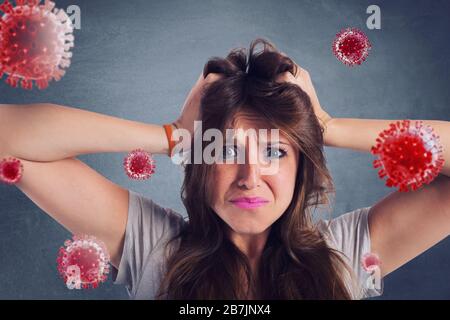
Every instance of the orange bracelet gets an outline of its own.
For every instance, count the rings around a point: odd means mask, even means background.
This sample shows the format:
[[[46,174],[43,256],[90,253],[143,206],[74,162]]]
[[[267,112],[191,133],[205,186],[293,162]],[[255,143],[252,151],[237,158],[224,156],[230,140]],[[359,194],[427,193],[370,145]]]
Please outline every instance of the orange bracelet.
[[[171,139],[172,135],[172,125],[170,124],[167,124],[163,125],[164,129],[165,129],[166,135],[168,141],[169,147],[168,156],[171,157],[172,151],[176,143],[175,143],[176,141]]]

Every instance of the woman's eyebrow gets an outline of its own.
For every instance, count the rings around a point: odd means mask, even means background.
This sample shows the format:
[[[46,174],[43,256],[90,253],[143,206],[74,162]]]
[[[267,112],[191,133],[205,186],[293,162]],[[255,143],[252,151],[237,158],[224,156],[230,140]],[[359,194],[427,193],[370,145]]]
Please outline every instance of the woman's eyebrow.
[[[291,146],[291,144],[287,142],[274,140],[275,141],[270,141],[264,142],[266,141],[261,141],[261,143],[266,143],[268,145],[276,145],[281,144],[289,146]],[[236,145],[236,144],[236,142],[232,142],[234,143],[228,143],[225,145]],[[238,145],[242,145],[239,143],[237,143]]]
[[[278,139],[274,139],[276,140],[262,140],[258,141],[261,143],[265,143],[273,145],[273,144],[277,144],[292,145],[287,141],[282,140]]]
[[[286,142],[280,141],[270,141],[266,143],[273,145],[271,144],[282,144],[290,146],[289,145],[291,144]]]

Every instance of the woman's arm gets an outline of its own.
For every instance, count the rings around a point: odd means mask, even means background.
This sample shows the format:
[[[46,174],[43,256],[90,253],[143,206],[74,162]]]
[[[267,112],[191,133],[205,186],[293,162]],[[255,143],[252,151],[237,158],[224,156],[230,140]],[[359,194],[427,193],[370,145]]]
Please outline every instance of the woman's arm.
[[[433,127],[436,133],[440,136],[440,140],[444,150],[444,159],[445,163],[441,174],[430,184],[422,187],[414,192],[393,192],[376,203],[369,212],[369,227],[371,238],[371,250],[379,255],[382,261],[381,274],[385,276],[447,237],[450,233],[450,122],[429,120],[424,123]],[[333,118],[327,124],[325,135],[325,144],[329,146],[369,152],[380,132],[388,127],[395,120],[376,120]]]
[[[86,234],[94,236],[105,243],[114,266],[118,267],[121,257],[129,204],[128,190],[110,181],[75,157],[81,154],[105,152],[126,152],[136,148],[143,148],[149,152],[167,154],[168,144],[164,129],[160,126],[130,121],[78,109],[48,104],[37,104],[35,105],[0,105],[0,159],[11,156],[20,159],[25,170],[23,176],[16,186],[38,206],[73,234]]]
[[[0,159],[11,156],[20,159],[24,168],[23,178],[15,185],[38,206],[72,233],[92,235],[105,242],[111,257],[112,264],[118,268],[121,257],[128,214],[129,198],[128,190],[110,181],[75,157],[81,154],[107,152],[127,152],[140,147],[154,154],[168,154],[168,143],[164,128],[160,126],[131,121],[78,109],[49,104],[36,104],[34,105],[0,105]],[[201,93],[205,84],[214,81],[217,77],[212,73],[205,79],[201,76],[187,98],[181,114],[176,123],[180,129],[192,130],[194,121],[199,119]]]
[[[429,184],[423,186],[414,192],[392,192],[372,206],[369,213],[369,227],[371,242],[371,251],[378,254],[381,260],[381,275],[384,276],[395,270],[448,236],[450,232],[450,122],[445,121],[425,120],[424,124],[431,126],[440,137],[440,141],[443,147],[444,165],[440,175]],[[299,72],[294,76],[288,72],[281,75],[279,80],[291,82],[298,85],[309,95],[316,115],[324,129],[324,144],[329,146],[369,152],[375,144],[378,134],[389,127],[394,120],[376,120],[337,118],[331,117],[321,106],[308,72],[298,66]]]
[[[372,206],[369,213],[369,227],[371,242],[371,251],[377,253],[382,261],[381,270],[381,275],[385,276],[419,255],[450,235],[450,178],[441,174],[429,184],[424,186],[413,192],[392,192]]]
[[[389,128],[389,124],[398,120],[361,119],[345,118],[335,118],[328,114],[321,106],[315,89],[308,71],[297,65],[297,73],[294,75],[289,72],[281,73],[277,81],[285,82],[289,82],[297,85],[309,95],[313,109],[320,123],[324,129],[324,145],[332,147],[347,148],[353,150],[370,152],[372,146],[376,146],[376,140],[380,132]],[[441,173],[450,177],[450,122],[446,121],[430,120],[423,121],[425,125],[430,125],[440,137],[441,144],[443,145],[444,157],[445,162],[443,167]]]
[[[127,120],[79,109],[51,104],[30,104],[28,105],[0,105],[0,151],[4,154],[31,161],[48,162],[62,159],[75,157],[82,154],[114,152],[129,152],[134,149],[141,148],[154,154],[168,154],[168,143],[163,126]]]
[[[128,190],[114,183],[100,174],[83,162],[75,158],[69,158],[51,162],[37,162],[20,159],[24,169],[24,175],[15,186],[19,189],[42,210],[73,234],[78,235],[84,234],[94,236],[105,243],[111,259],[111,263],[117,268],[121,258],[126,226],[128,214],[129,198]]]
[[[6,154],[30,161],[48,162],[62,159],[75,157],[82,154],[116,152],[128,152],[135,149],[141,148],[153,154],[168,154],[169,145],[163,126],[133,121],[75,108],[46,103],[40,104],[18,105],[0,105],[0,156]],[[201,120],[200,105],[201,97],[206,86],[221,78],[219,74],[211,73],[205,78],[201,74],[186,99],[179,117],[172,125],[173,129],[187,129],[193,136],[194,121]]]
[[[24,169],[23,178],[15,185],[39,207],[73,234],[86,234],[94,236],[104,242],[110,255],[112,264],[118,268],[121,256],[128,213],[128,190],[110,181],[75,157],[81,154],[105,152],[126,152],[136,148],[141,148],[153,153],[167,153],[168,145],[164,129],[159,126],[126,120],[83,110],[49,104],[36,104],[34,105],[0,105],[0,159],[7,157],[14,157],[20,160]]]
[[[396,120],[363,119],[343,118],[333,118],[327,122],[324,134],[324,142],[326,146],[353,149],[351,150],[370,152],[371,147],[376,144],[375,140],[382,131],[389,128],[389,124],[395,122]],[[424,120],[423,123],[432,127],[437,135],[440,137],[440,141],[443,147],[444,164],[441,173],[450,177],[450,122],[446,121],[430,120]]]

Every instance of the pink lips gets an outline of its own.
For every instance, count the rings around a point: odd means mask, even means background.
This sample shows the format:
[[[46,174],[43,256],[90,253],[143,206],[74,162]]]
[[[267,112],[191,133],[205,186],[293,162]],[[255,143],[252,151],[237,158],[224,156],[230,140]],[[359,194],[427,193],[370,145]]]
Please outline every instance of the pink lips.
[[[240,197],[242,198],[237,198],[230,201],[235,205],[240,208],[247,209],[260,207],[266,205],[269,201],[263,198],[257,197],[250,197],[252,198],[246,197]]]

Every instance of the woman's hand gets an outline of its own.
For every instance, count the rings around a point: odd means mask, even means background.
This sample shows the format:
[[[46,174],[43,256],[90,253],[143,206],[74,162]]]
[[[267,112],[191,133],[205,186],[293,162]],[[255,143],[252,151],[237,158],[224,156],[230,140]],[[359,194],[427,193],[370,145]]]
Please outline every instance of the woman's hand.
[[[182,110],[180,117],[173,123],[178,129],[185,129],[189,131],[192,137],[194,133],[194,121],[198,121],[201,120],[200,104],[203,93],[206,86],[222,77],[219,74],[213,73],[208,74],[206,78],[204,78],[202,73],[188,95],[184,104]]]
[[[310,98],[314,111],[322,126],[326,129],[326,125],[332,118],[328,113],[323,110],[321,106],[311,79],[308,71],[297,65],[296,64],[297,70],[295,77],[291,72],[284,72],[277,78],[277,82],[289,82],[298,85],[301,89],[307,93]]]

